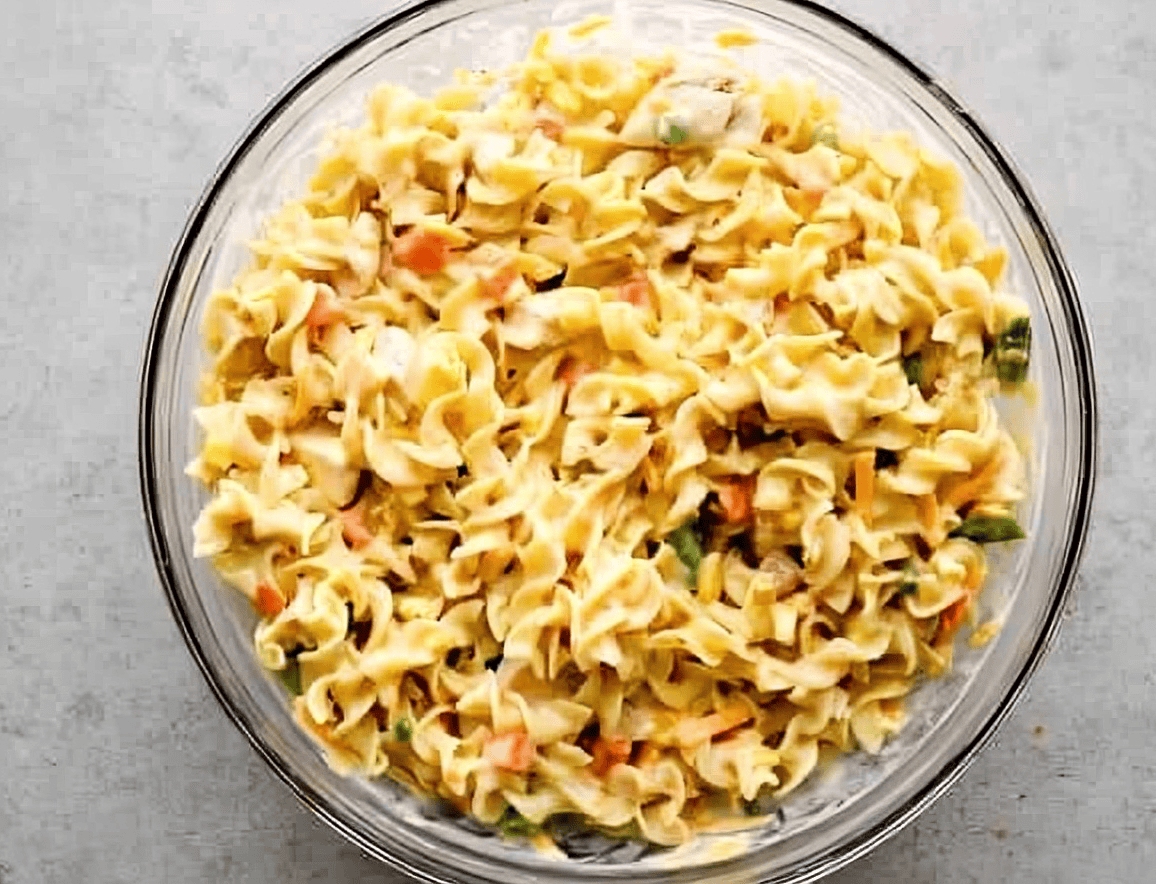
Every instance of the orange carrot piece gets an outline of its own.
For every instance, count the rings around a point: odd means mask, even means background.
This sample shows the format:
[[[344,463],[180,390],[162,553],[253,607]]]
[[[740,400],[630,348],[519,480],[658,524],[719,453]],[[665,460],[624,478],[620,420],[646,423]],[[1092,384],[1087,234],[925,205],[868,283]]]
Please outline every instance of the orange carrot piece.
[[[521,275],[512,261],[499,269],[490,277],[483,280],[481,286],[483,295],[490,300],[499,301],[503,300],[509,288]]]
[[[742,707],[737,707],[713,713],[701,718],[684,720],[678,726],[679,742],[686,747],[704,742],[737,727],[750,719],[750,713]]]
[[[604,737],[600,736],[595,742],[592,750],[593,758],[591,769],[596,776],[602,777],[616,765],[628,761],[634,744],[629,738],[621,737]]]
[[[563,124],[556,120],[546,117],[541,117],[536,122],[534,128],[540,130],[548,138],[555,141],[561,141],[564,132],[564,128]]]
[[[786,323],[788,319],[790,310],[792,305],[788,295],[785,293],[779,295],[774,299],[773,304],[772,322],[776,331],[785,331],[787,327]]]
[[[963,580],[964,596],[945,609],[940,614],[936,637],[936,641],[952,634],[959,628],[969,610],[982,579],[982,573],[980,567],[968,567]]]
[[[256,587],[255,607],[260,614],[269,617],[275,616],[285,610],[285,602],[280,593],[267,581],[260,581]]]
[[[997,455],[990,460],[977,472],[948,491],[945,496],[945,501],[952,509],[956,509],[964,504],[974,500],[990,489],[1003,466],[1002,458]]]
[[[309,712],[303,696],[298,696],[293,703],[293,717],[301,727],[311,732],[320,740],[325,743],[331,743],[333,739],[333,726],[328,722],[318,724]]]
[[[496,767],[513,772],[525,772],[531,767],[536,754],[535,749],[527,733],[523,731],[513,731],[489,737],[484,743],[483,756]]]
[[[398,238],[394,243],[393,254],[398,264],[408,268],[421,275],[431,275],[440,271],[448,264],[449,254],[449,242],[442,236],[434,232],[422,229],[413,229]]]
[[[561,364],[558,371],[558,377],[567,387],[572,387],[580,380],[594,371],[593,366],[582,360],[567,356]]]
[[[953,634],[963,622],[971,602],[971,596],[969,594],[950,605],[940,613],[936,637],[937,641]]]
[[[648,308],[652,304],[650,283],[645,274],[639,273],[618,286],[617,293],[618,299],[632,304],[637,307]]]
[[[876,454],[874,448],[872,450],[856,454],[853,459],[855,483],[855,507],[866,524],[870,526],[872,519],[872,509],[874,500],[875,484],[875,474],[874,467]]]
[[[312,305],[305,318],[305,324],[309,329],[319,330],[333,324],[342,318],[343,314],[341,307],[334,295],[328,289],[322,288],[317,291]]]
[[[718,492],[719,498],[726,520],[733,524],[743,523],[749,519],[753,511],[754,477],[738,477],[721,482]]]
[[[365,523],[365,512],[363,506],[359,504],[347,510],[343,510],[338,513],[342,523],[342,534],[347,543],[355,550],[363,548],[371,542],[375,536]]]

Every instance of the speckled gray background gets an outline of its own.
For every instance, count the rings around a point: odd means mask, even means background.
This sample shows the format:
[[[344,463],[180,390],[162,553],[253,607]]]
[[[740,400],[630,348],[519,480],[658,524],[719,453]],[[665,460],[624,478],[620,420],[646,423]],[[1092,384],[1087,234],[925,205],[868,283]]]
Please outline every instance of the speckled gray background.
[[[146,548],[136,486],[135,419],[139,355],[158,280],[184,218],[214,166],[252,116],[287,78],[385,5],[364,0],[201,0],[6,0],[0,28],[0,507],[0,884],[73,884],[77,882],[398,882],[310,818],[265,768],[213,701],[173,627]],[[1060,638],[1019,709],[965,779],[918,822],[833,882],[1142,882],[1156,876],[1156,694],[1153,590],[1156,483],[1156,341],[1153,337],[1156,235],[1156,6],[1139,0],[978,0],[845,0],[837,5],[951,82],[1022,166],[1056,229],[1079,282],[1098,350],[1103,448],[1097,514],[1081,582]]]

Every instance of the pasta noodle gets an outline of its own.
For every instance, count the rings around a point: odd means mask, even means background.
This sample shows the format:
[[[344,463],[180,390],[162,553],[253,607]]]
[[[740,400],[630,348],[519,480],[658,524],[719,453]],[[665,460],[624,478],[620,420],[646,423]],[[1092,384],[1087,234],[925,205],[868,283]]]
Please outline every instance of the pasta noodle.
[[[799,785],[828,750],[874,752],[904,724],[904,701],[918,673],[941,673],[987,574],[980,543],[1022,536],[1011,517],[1025,485],[1022,459],[992,401],[1027,370],[1027,307],[998,288],[1004,258],[964,215],[958,174],[903,133],[856,140],[838,132],[834,103],[803,83],[762,81],[723,60],[712,67],[670,57],[613,58],[556,51],[543,34],[526,59],[501,76],[467,73],[432,99],[384,85],[370,96],[365,124],[336,133],[305,194],[268,219],[247,270],[209,299],[202,328],[212,361],[201,388],[201,451],[188,470],[212,492],[194,528],[195,549],[259,609],[255,648],[262,665],[300,676],[294,713],[339,769],[392,777],[488,823],[518,821],[523,834],[562,814],[662,844],[679,844],[727,807],[758,812]],[[721,46],[747,45],[744,34],[725,34]]]

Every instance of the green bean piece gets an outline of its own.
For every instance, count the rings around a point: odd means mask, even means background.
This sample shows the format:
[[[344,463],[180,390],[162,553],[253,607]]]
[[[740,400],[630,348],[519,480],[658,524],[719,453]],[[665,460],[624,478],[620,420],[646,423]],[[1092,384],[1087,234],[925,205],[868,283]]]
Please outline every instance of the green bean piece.
[[[1025,534],[1014,518],[1009,517],[974,515],[967,518],[957,527],[950,532],[948,536],[965,538],[979,544],[1003,542],[1025,538]]]
[[[1002,349],[1026,351],[1030,350],[1031,335],[1030,320],[1026,317],[1018,317],[1010,321],[999,337],[999,345]]]
[[[531,822],[527,819],[513,807],[508,805],[497,823],[499,830],[504,834],[510,837],[529,837],[541,833],[541,827]]]
[[[918,352],[902,357],[902,367],[908,383],[922,387],[924,380],[924,367],[921,353]]]
[[[394,737],[397,742],[410,742],[413,735],[413,731],[412,726],[408,719],[402,718],[395,723],[394,730]]]
[[[743,812],[748,816],[767,816],[774,812],[776,805],[773,788],[763,785],[753,800],[743,800],[742,805]]]
[[[1002,382],[1010,384],[1018,384],[1026,380],[1030,358],[1031,334],[1030,320],[1026,317],[1017,317],[1009,322],[997,338],[993,351],[993,357],[997,378]]]
[[[1028,368],[1028,364],[1026,360],[1006,358],[996,362],[996,376],[1002,382],[1012,384],[1019,384],[1026,380]]]
[[[919,587],[918,582],[919,575],[917,570],[911,562],[908,562],[903,569],[903,576],[898,586],[898,593],[902,596],[912,595],[918,592]]]
[[[698,571],[703,558],[703,553],[701,542],[695,532],[693,521],[685,524],[676,529],[668,535],[667,541],[675,551],[679,559],[690,570],[690,580],[692,584],[696,584]]]
[[[302,691],[300,668],[297,659],[288,659],[285,668],[277,672],[278,678],[290,693],[295,696],[300,695]]]

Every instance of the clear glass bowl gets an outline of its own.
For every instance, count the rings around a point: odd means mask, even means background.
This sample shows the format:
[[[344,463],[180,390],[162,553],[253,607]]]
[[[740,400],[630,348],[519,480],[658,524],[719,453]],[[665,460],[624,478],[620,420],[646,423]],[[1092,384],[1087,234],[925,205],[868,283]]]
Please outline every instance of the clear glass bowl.
[[[555,2],[551,0],[437,0],[412,4],[357,34],[306,71],[261,113],[213,178],[180,239],[161,290],[145,354],[140,399],[140,470],[145,511],[159,573],[185,641],[223,707],[261,755],[311,810],[367,852],[425,881],[518,884],[547,881],[724,882],[813,880],[849,862],[898,830],[957,780],[1016,702],[1056,629],[1080,557],[1091,503],[1096,455],[1096,412],[1089,339],[1070,274],[1024,180],[973,117],[940,84],[872,34],[824,9],[790,0],[634,0]],[[1033,381],[1039,392],[1033,407],[1004,403],[1005,415],[1029,441],[1031,492],[1021,514],[1030,536],[998,556],[983,604],[1006,622],[999,636],[980,652],[961,647],[953,674],[921,684],[911,699],[912,722],[879,756],[848,755],[790,797],[776,818],[751,834],[706,834],[675,852],[602,842],[583,845],[584,856],[562,860],[541,856],[524,844],[505,842],[466,820],[448,818],[390,783],[338,776],[292,720],[283,690],[258,664],[251,643],[254,613],[238,594],[223,587],[207,563],[191,557],[191,526],[205,498],[203,490],[181,473],[198,446],[191,410],[203,357],[198,327],[206,296],[246,263],[245,241],[256,232],[263,216],[304,185],[326,130],[359,120],[365,95],[378,82],[400,82],[426,94],[447,81],[454,67],[497,68],[522,57],[537,29],[574,23],[596,13],[613,14],[621,32],[604,40],[610,52],[673,48],[689,52],[710,51],[712,35],[723,28],[746,27],[763,41],[738,53],[743,63],[762,74],[811,78],[843,101],[843,118],[851,127],[904,128],[963,170],[971,216],[1010,253],[1008,284],[1030,302],[1034,321]]]

